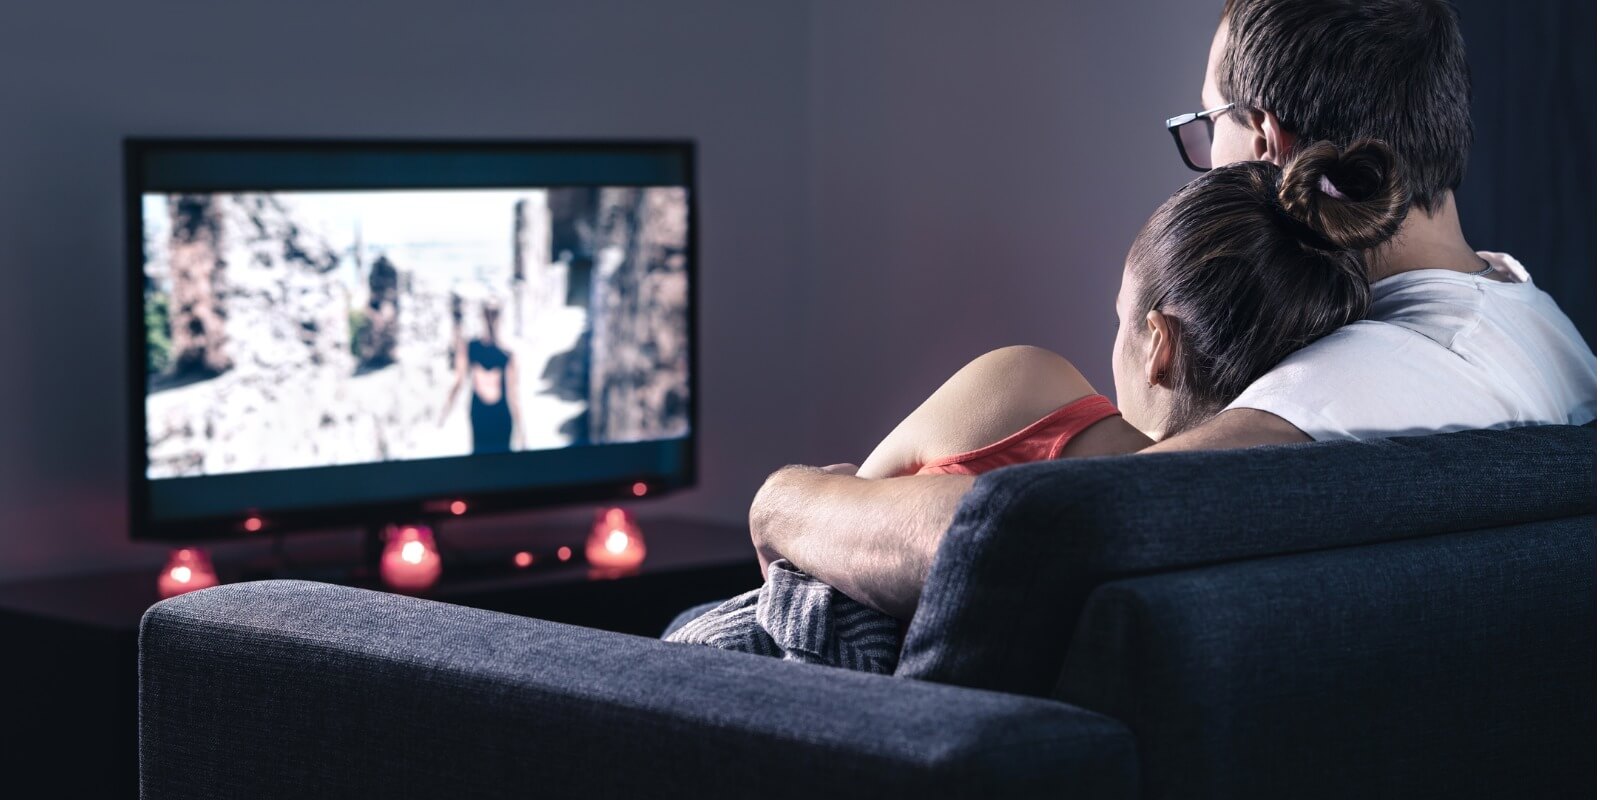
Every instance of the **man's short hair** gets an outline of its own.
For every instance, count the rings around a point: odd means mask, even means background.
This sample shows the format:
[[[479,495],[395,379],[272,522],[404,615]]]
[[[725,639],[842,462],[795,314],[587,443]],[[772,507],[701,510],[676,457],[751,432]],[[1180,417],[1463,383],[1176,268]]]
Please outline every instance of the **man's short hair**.
[[[1223,16],[1228,25],[1228,38],[1217,67],[1216,80],[1224,101],[1273,112],[1284,127],[1305,143],[1327,140],[1343,147],[1360,138],[1377,138],[1390,144],[1402,157],[1411,204],[1432,214],[1442,204],[1445,192],[1457,189],[1464,173],[1473,137],[1470,113],[1470,76],[1455,10],[1446,0],[1227,0]]]

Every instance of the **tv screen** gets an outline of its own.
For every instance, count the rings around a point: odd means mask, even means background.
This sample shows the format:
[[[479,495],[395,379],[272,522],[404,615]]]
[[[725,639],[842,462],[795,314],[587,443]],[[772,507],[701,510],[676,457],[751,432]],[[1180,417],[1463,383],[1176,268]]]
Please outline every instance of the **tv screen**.
[[[183,540],[358,522],[398,521],[448,511],[505,509],[662,492],[693,484],[695,451],[693,150],[689,143],[509,143],[129,140],[125,149],[130,263],[134,536]]]

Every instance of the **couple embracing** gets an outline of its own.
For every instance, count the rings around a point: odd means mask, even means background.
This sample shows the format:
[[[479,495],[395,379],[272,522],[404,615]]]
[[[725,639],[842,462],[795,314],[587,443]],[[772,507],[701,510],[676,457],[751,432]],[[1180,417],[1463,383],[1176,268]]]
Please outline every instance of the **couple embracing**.
[[[1007,348],[984,355],[961,369],[880,443],[859,466],[788,467],[770,476],[754,500],[750,516],[753,542],[770,576],[829,586],[872,613],[858,613],[870,641],[912,615],[939,541],[976,474],[1002,466],[1043,459],[1365,438],[1540,424],[1585,424],[1595,419],[1596,359],[1570,320],[1511,255],[1474,251],[1461,232],[1455,200],[1472,140],[1469,73],[1454,11],[1445,0],[1228,0],[1213,39],[1199,99],[1204,110],[1167,121],[1185,163],[1202,174],[1163,203],[1139,232],[1121,269],[1113,363],[1116,404],[1092,387],[1066,359],[1036,348]],[[764,651],[741,643],[762,638],[756,600],[772,608],[783,583],[770,581],[762,597],[736,598],[673,634],[676,639]],[[1073,264],[1069,269],[1116,269],[1118,265]]]

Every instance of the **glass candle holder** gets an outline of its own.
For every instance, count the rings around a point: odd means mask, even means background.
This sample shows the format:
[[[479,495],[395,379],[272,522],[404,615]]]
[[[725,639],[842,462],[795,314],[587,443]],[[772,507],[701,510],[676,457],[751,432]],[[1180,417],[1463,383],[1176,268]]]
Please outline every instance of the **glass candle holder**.
[[[637,569],[643,562],[646,556],[646,548],[642,533],[636,521],[630,513],[620,508],[611,508],[599,511],[586,543],[585,554],[588,563],[592,568],[607,573],[626,573]]]
[[[172,552],[158,579],[158,594],[163,599],[173,597],[184,593],[218,585],[218,580],[214,567],[205,552],[196,548],[180,548]]]
[[[394,590],[404,592],[421,592],[433,586],[442,574],[442,565],[432,531],[426,526],[407,525],[389,527],[385,532],[385,544],[380,557],[379,572],[384,584]]]

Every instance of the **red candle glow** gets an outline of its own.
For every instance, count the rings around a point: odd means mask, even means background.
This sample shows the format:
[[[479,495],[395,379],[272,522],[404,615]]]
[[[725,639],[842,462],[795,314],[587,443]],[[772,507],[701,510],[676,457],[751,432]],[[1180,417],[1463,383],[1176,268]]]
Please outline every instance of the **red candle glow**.
[[[424,526],[391,526],[386,532],[386,543],[380,559],[380,574],[385,584],[395,590],[407,592],[419,592],[432,586],[438,579],[442,571],[441,561],[430,529]]]
[[[216,586],[218,581],[215,571],[209,559],[203,551],[193,548],[181,548],[173,552],[158,579],[158,595],[163,598],[168,598],[191,591]]]
[[[586,544],[585,553],[588,562],[591,566],[604,570],[627,571],[638,567],[645,559],[646,549],[642,534],[631,514],[619,507],[597,512],[596,521]]]

